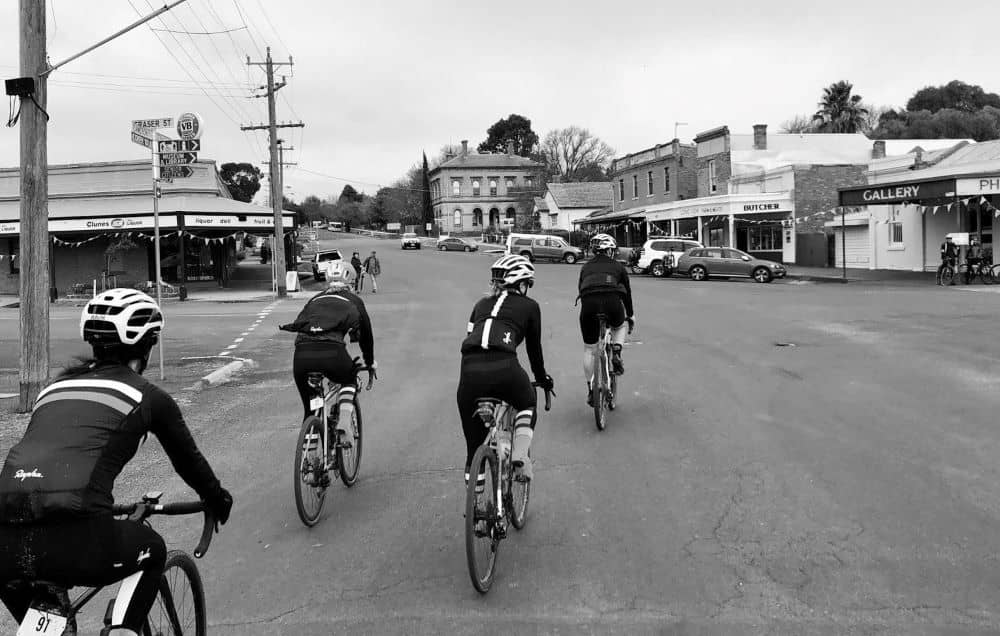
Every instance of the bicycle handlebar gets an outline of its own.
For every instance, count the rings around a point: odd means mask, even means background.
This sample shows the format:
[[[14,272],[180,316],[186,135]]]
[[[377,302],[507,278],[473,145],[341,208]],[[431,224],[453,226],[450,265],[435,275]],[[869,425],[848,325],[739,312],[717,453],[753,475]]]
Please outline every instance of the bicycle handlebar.
[[[129,519],[136,522],[141,522],[154,515],[167,515],[171,516],[196,514],[200,512],[204,514],[204,524],[201,537],[194,551],[194,557],[202,558],[209,547],[216,524],[213,514],[202,501],[179,502],[164,504],[143,501],[129,504],[114,504],[112,511],[114,515],[128,515]]]
[[[549,411],[551,407],[551,397],[556,396],[554,390],[548,389],[544,389],[545,397],[545,410]],[[543,386],[537,382],[533,382],[531,386],[540,388]]]

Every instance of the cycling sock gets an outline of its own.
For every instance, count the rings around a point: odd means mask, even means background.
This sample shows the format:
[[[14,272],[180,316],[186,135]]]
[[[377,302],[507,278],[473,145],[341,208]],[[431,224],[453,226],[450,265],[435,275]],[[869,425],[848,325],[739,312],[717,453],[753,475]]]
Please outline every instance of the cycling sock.
[[[337,402],[339,416],[337,426],[337,430],[346,431],[354,413],[354,401],[356,389],[352,386],[342,388],[339,394]]]
[[[528,454],[533,437],[533,429],[527,426],[516,426],[515,431],[512,453],[512,461],[515,466],[521,466],[529,462]]]

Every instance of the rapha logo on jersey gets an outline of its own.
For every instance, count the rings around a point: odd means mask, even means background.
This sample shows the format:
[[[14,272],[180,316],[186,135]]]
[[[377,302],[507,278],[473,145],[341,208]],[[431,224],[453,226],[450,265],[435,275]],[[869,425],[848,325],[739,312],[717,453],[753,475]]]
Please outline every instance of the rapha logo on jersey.
[[[43,474],[39,472],[37,468],[36,468],[31,471],[17,470],[13,478],[21,481],[22,482],[29,478],[33,478],[40,479],[44,478]]]
[[[323,331],[323,328],[313,326],[315,327],[310,327],[310,331],[314,333]]]
[[[511,332],[507,331],[509,332],[505,332],[503,340],[504,345],[505,344],[511,344]]]
[[[150,551],[148,548],[141,551],[140,552],[137,559],[137,565],[143,561],[151,557]]]

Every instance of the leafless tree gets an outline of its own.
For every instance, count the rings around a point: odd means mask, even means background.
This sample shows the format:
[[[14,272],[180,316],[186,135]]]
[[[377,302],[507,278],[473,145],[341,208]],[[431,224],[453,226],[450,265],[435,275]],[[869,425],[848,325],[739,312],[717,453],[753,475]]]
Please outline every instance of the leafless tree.
[[[806,134],[815,132],[816,127],[811,117],[804,115],[798,115],[781,124],[780,130],[782,133],[795,134]]]
[[[462,146],[457,144],[445,144],[440,150],[436,157],[429,160],[429,168],[433,169],[444,163],[449,158],[461,154]]]
[[[578,180],[585,172],[594,173],[587,168],[595,166],[605,169],[614,156],[614,149],[584,128],[571,126],[566,128],[553,130],[546,135],[541,147],[542,154],[552,173],[560,175],[563,180],[569,182]]]
[[[861,127],[859,131],[869,136],[878,128],[882,115],[891,110],[889,106],[875,106],[862,102],[862,106],[866,109],[866,113],[862,117]]]

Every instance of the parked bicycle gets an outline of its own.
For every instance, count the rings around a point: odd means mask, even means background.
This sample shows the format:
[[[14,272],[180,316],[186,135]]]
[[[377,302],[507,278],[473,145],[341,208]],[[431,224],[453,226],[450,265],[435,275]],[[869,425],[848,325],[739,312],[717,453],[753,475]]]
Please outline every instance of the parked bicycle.
[[[965,284],[970,284],[978,277],[983,285],[990,285],[999,280],[998,275],[1000,275],[1000,267],[991,264],[988,259],[984,258],[981,261],[971,265],[971,271],[969,263],[962,263],[957,267],[951,262],[942,266],[940,277],[940,284],[945,285],[951,284],[957,275]]]
[[[304,524],[311,527],[318,522],[325,500],[326,493],[331,483],[330,473],[337,474],[346,487],[352,487],[357,479],[362,453],[362,416],[359,394],[355,393],[352,421],[342,428],[346,435],[337,435],[339,414],[337,407],[337,397],[342,385],[331,382],[320,372],[308,373],[308,383],[314,392],[310,402],[311,415],[305,418],[301,427],[295,454],[294,487],[296,507],[300,518]],[[358,371],[367,371],[369,375],[366,389],[370,391],[376,377],[375,370],[365,366],[357,366]],[[359,375],[356,380],[358,389],[362,388]]]
[[[591,384],[592,392],[592,403],[597,429],[601,431],[605,430],[607,422],[607,411],[614,410],[617,404],[618,375],[611,366],[612,350],[612,340],[611,329],[604,314],[598,314],[600,339],[595,351],[594,376]]]
[[[507,537],[508,522],[520,531],[525,525],[531,482],[516,473],[510,454],[513,442],[515,411],[509,404],[494,398],[484,397],[477,400],[477,416],[490,430],[485,440],[473,456],[467,488],[465,519],[466,553],[470,576],[475,589],[483,594],[489,591],[495,576],[497,555],[500,542]],[[545,410],[550,411],[552,391],[545,391]],[[474,474],[481,478],[471,478]]]
[[[178,635],[205,636],[207,628],[206,608],[203,583],[194,560],[182,550],[169,550],[156,598],[142,630],[143,635]],[[102,591],[105,586],[88,588],[73,601],[69,599],[68,588],[46,581],[19,580],[10,582],[8,586],[31,589],[32,599],[29,608],[17,632],[17,636],[77,636],[76,616],[82,608]],[[159,504],[162,492],[151,492],[144,495],[141,502],[114,506],[113,515],[127,516],[130,521],[149,524],[149,517],[156,515],[183,515],[204,513],[204,524],[201,538],[193,553],[196,558],[203,557],[209,547],[216,522],[202,501]],[[120,625],[114,624],[116,599],[110,599],[103,620],[102,636]]]

